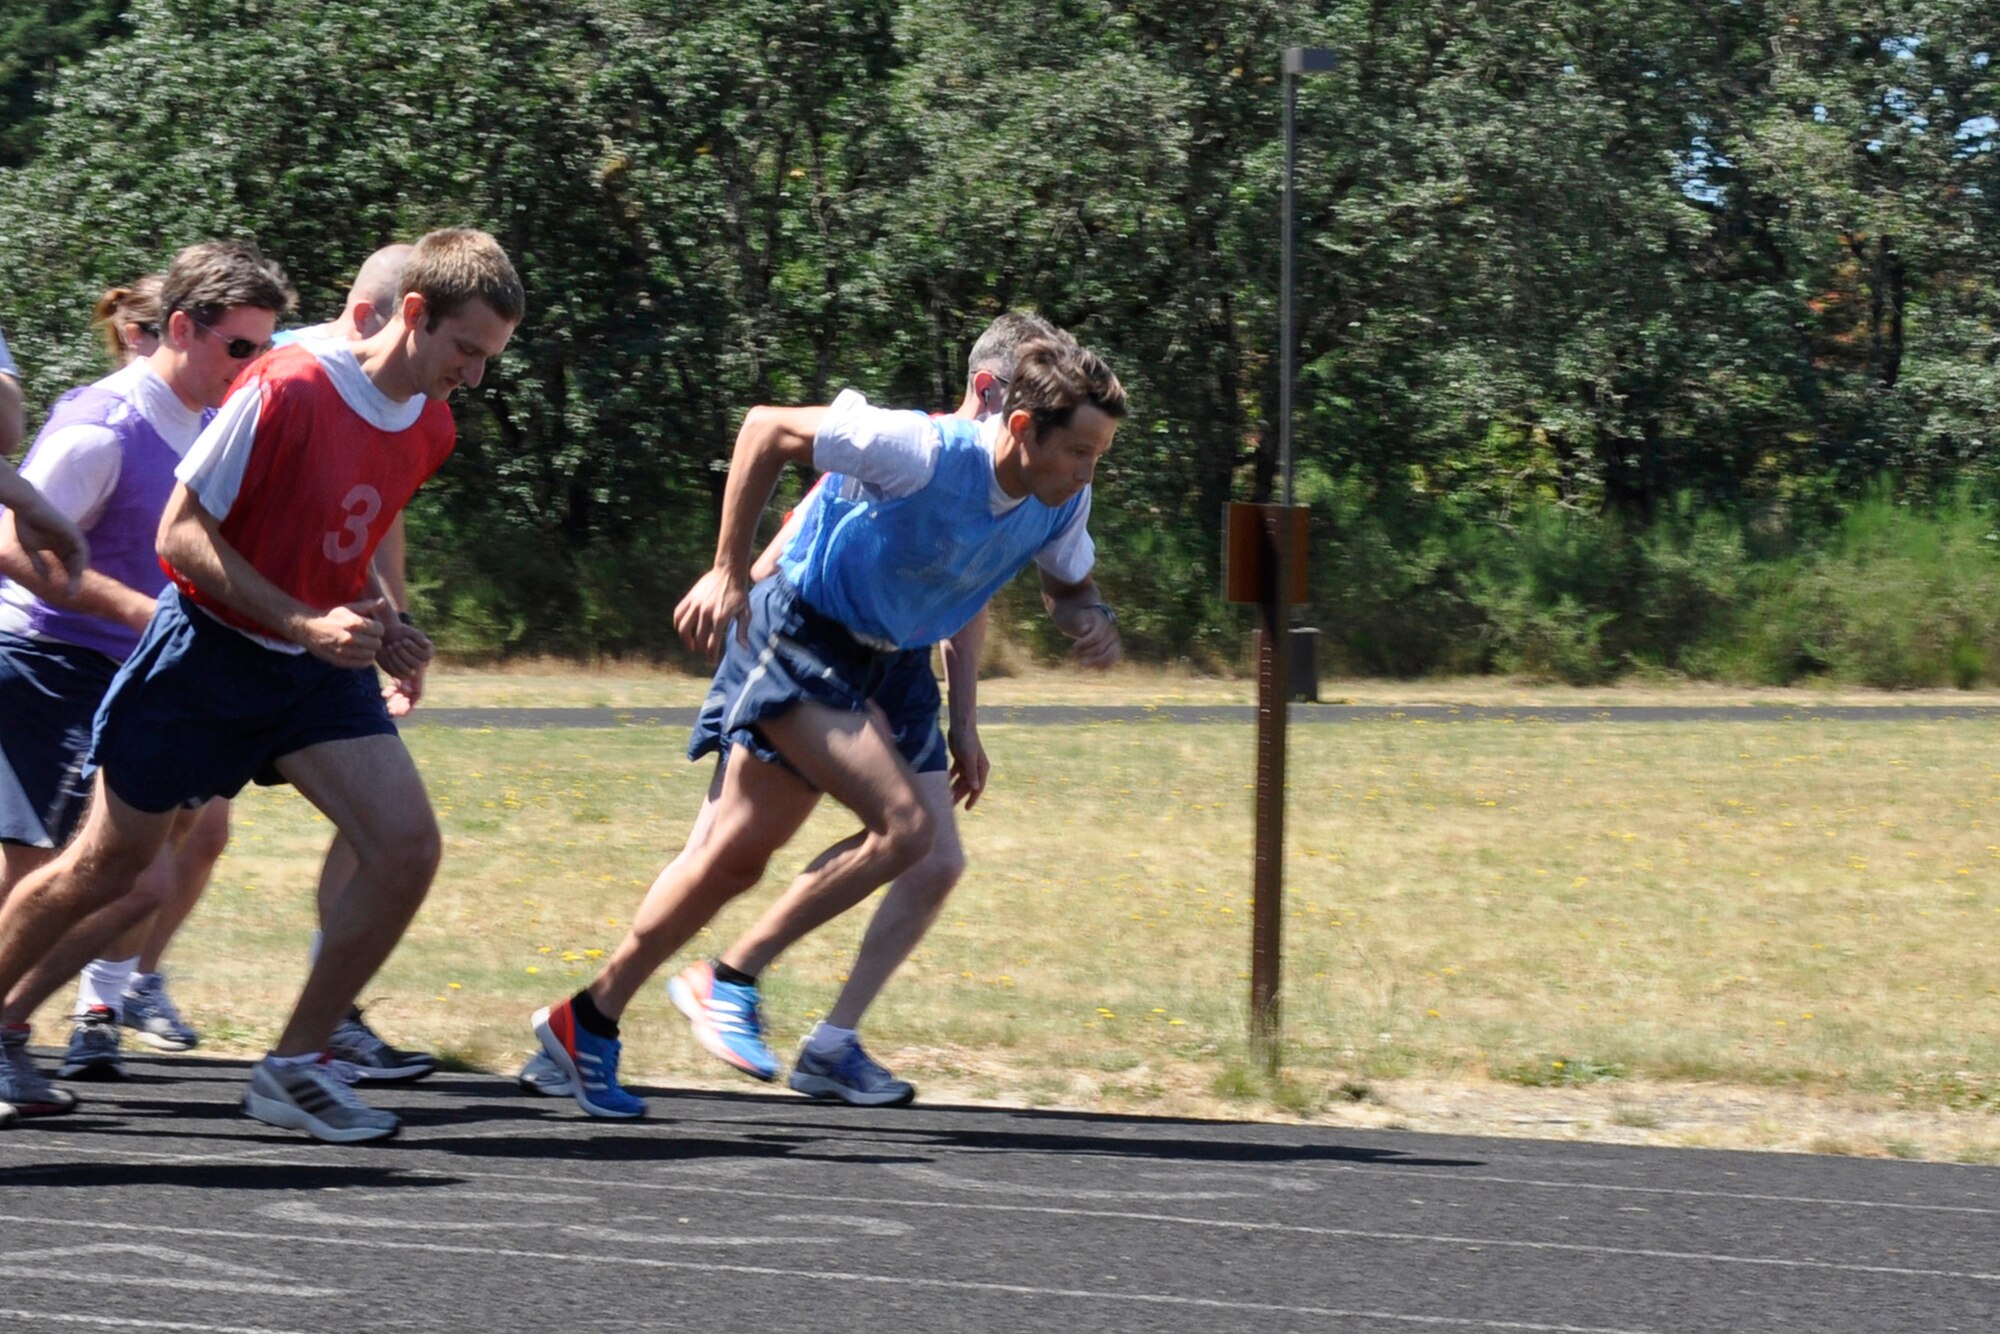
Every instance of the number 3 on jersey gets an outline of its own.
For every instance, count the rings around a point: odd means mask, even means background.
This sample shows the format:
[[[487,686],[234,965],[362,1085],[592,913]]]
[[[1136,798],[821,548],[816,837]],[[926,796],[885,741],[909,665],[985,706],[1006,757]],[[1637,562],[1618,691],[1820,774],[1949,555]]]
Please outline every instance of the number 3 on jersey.
[[[382,507],[381,497],[375,488],[366,484],[358,484],[348,492],[340,506],[347,516],[342,528],[324,534],[322,549],[326,558],[336,564],[346,563],[361,555],[368,545],[369,526],[380,514]]]

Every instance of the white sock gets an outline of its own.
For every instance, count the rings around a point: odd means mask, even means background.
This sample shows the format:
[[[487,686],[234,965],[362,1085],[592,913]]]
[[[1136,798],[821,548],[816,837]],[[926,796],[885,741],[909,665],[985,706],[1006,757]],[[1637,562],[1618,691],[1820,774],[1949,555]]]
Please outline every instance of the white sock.
[[[276,1068],[287,1068],[304,1066],[317,1063],[322,1059],[324,1053],[316,1051],[296,1056],[280,1056],[271,1054],[264,1058],[265,1063]]]
[[[808,1036],[807,1049],[816,1056],[831,1056],[847,1045],[856,1041],[858,1036],[856,1030],[836,1027],[821,1021]]]
[[[138,961],[138,955],[122,960],[96,959],[87,964],[79,975],[78,995],[76,1012],[79,1016],[95,1006],[103,1006],[122,1017],[122,995]]]

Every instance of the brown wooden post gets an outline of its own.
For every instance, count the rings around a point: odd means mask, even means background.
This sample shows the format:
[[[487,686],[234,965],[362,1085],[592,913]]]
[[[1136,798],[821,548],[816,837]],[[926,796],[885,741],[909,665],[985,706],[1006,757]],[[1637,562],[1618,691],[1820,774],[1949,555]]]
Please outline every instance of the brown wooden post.
[[[1305,510],[1301,506],[1233,504],[1228,507],[1225,593],[1232,602],[1254,602],[1259,608],[1256,647],[1258,679],[1250,1009],[1250,1039],[1253,1051],[1266,1066],[1275,1069],[1280,1055],[1285,796],[1289,698],[1287,637],[1290,606],[1304,600]]]

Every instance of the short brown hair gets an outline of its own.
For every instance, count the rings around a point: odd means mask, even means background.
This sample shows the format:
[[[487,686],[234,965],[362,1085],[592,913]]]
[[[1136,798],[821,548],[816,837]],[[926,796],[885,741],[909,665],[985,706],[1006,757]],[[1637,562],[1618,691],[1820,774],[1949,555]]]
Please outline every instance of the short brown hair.
[[[441,319],[454,314],[473,299],[481,300],[506,322],[518,325],[526,309],[524,288],[508,256],[490,234],[469,227],[431,231],[418,241],[402,271],[397,300],[413,292],[423,296],[427,313],[426,331],[434,331]]]
[[[116,286],[109,289],[99,298],[93,310],[92,326],[98,330],[110,360],[122,364],[133,352],[124,340],[123,326],[128,323],[139,325],[143,330],[157,337],[161,318],[162,274],[143,275],[130,286]]]
[[[1095,353],[1066,337],[1033,341],[1020,349],[1004,401],[1005,412],[1029,411],[1039,432],[1067,426],[1078,407],[1090,404],[1114,419],[1126,416],[1128,399],[1117,377]]]
[[[212,324],[233,307],[249,306],[282,315],[292,309],[297,296],[282,268],[262,255],[254,244],[246,241],[211,241],[188,246],[178,253],[161,282],[159,315],[162,321],[183,310],[201,324]]]

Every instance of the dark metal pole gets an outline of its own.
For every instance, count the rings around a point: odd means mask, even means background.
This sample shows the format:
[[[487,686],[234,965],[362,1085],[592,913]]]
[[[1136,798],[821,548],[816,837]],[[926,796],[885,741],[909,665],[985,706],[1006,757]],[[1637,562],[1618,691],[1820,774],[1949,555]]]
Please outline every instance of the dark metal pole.
[[[1286,634],[1290,520],[1288,508],[1260,506],[1259,541],[1262,551],[1257,640],[1258,683],[1250,1034],[1253,1051],[1266,1067],[1275,1070],[1279,1060],[1281,1028],[1280,999],[1284,832],[1288,706]]]
[[[1284,175],[1282,200],[1281,275],[1281,326],[1280,445],[1281,503],[1288,507],[1293,504],[1293,465],[1292,461],[1294,352],[1294,203],[1296,152],[1296,103],[1299,78],[1292,51],[1287,52],[1284,80]]]
[[[1267,1067],[1274,1071],[1279,1063],[1284,830],[1289,689],[1289,620],[1296,593],[1292,587],[1293,499],[1293,432],[1295,260],[1294,219],[1297,85],[1301,75],[1332,70],[1334,53],[1318,48],[1287,48],[1284,53],[1284,171],[1281,230],[1280,389],[1279,421],[1281,506],[1264,505],[1259,536],[1263,563],[1258,587],[1259,619],[1257,650],[1259,688],[1257,725],[1250,1036],[1253,1049]]]

